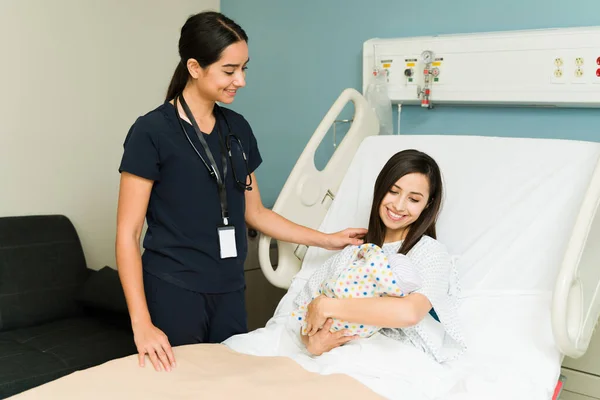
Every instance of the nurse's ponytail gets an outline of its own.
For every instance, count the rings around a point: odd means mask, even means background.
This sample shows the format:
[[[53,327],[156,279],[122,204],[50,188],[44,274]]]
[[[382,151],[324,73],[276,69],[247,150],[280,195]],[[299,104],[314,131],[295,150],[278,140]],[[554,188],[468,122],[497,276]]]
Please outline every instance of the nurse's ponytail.
[[[167,92],[166,101],[170,101],[178,94],[182,92],[186,84],[189,77],[189,74],[186,66],[179,62],[176,68],[168,88]]]
[[[183,91],[190,76],[187,67],[187,61],[194,58],[201,67],[205,68],[219,60],[224,50],[230,45],[240,41],[248,42],[248,38],[244,30],[233,21],[222,14],[217,12],[208,11],[191,16],[182,27],[179,42],[179,49],[180,61],[176,68],[168,88],[165,101],[170,101]]]

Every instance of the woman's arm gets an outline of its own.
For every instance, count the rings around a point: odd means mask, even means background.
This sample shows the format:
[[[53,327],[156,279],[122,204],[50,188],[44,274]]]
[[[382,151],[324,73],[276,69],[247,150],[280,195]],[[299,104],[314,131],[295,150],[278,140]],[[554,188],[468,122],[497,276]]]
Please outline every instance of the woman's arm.
[[[121,175],[117,217],[116,254],[118,271],[126,299],[131,320],[135,343],[138,350],[140,366],[144,366],[145,354],[147,353],[156,370],[163,368],[168,371],[176,363],[169,343],[165,334],[153,325],[148,309],[144,292],[140,246],[140,239],[145,215],[152,187],[153,181],[124,172]]]
[[[309,336],[313,336],[323,325],[328,318],[335,318],[356,323],[392,328],[404,328],[418,324],[433,307],[427,297],[419,293],[413,293],[403,297],[351,298],[335,299],[324,296],[319,296],[309,304],[307,312],[307,331]]]
[[[245,218],[248,225],[256,229],[266,235],[275,239],[287,242],[320,247],[332,250],[342,249],[348,245],[361,245],[363,242],[360,238],[366,234],[366,229],[359,228],[355,229],[347,229],[343,231],[332,234],[326,234],[294,223],[274,212],[264,207],[261,200],[257,182],[254,173],[252,175],[252,190],[246,192],[245,198],[246,202],[246,209]]]

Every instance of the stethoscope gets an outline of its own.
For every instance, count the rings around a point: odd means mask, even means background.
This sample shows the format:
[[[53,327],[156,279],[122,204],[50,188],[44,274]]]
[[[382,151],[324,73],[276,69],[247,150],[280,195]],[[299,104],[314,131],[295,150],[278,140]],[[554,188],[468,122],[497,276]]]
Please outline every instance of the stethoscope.
[[[174,98],[175,111],[180,125],[189,143],[203,163],[211,176],[216,180],[219,186],[224,185],[224,181],[227,173],[227,167],[225,158],[223,153],[227,153],[236,184],[243,190],[252,191],[252,177],[248,167],[247,158],[240,140],[232,131],[228,120],[220,106],[214,104],[214,109],[218,111],[227,126],[228,132],[225,142],[225,149],[221,135],[220,122],[216,112],[215,115],[215,123],[222,153],[223,167],[223,177],[221,178],[220,174],[211,152],[202,133],[199,129],[193,116],[182,94]],[[178,99],[181,99],[182,108],[196,131],[198,137],[212,165],[209,165],[193,143],[186,130],[177,107]],[[232,154],[232,145],[237,145],[242,156],[246,172],[246,176],[250,179],[248,184],[245,178],[242,182],[238,179],[234,165]]]

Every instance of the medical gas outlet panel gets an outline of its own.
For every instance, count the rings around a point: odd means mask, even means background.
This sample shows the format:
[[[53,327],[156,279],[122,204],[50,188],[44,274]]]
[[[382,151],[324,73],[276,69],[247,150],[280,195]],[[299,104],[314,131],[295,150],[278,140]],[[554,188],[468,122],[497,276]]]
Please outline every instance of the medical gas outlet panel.
[[[372,81],[373,70],[381,68],[387,72],[388,93],[393,103],[420,105],[429,109],[436,104],[477,104],[562,107],[600,107],[600,27],[587,27],[489,33],[389,39],[370,39],[363,44],[363,94]]]

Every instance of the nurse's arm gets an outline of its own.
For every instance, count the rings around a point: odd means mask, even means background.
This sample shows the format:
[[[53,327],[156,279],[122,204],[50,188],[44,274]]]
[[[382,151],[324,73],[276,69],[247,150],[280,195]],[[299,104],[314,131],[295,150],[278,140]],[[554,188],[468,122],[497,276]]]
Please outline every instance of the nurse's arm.
[[[350,228],[343,231],[332,234],[326,234],[310,228],[294,223],[265,207],[262,202],[256,178],[253,172],[252,176],[252,190],[246,192],[245,196],[246,204],[245,220],[249,226],[272,238],[282,241],[310,246],[315,246],[333,250],[337,249],[341,249],[349,245],[359,245],[364,242],[360,238],[366,234],[366,229],[358,228]]]
[[[122,171],[120,185],[117,216],[116,253],[118,272],[123,288],[131,320],[135,343],[138,351],[138,358],[140,366],[145,366],[145,356],[147,353],[156,371],[163,369],[169,371],[175,364],[175,359],[167,337],[163,332],[153,325],[149,312],[144,291],[140,243],[141,234],[152,187],[153,181]]]
[[[149,323],[151,319],[146,302],[143,285],[141,253],[139,244],[153,181],[124,172],[121,176],[117,216],[116,255],[118,271],[123,287],[129,310],[131,321],[133,325]]]

